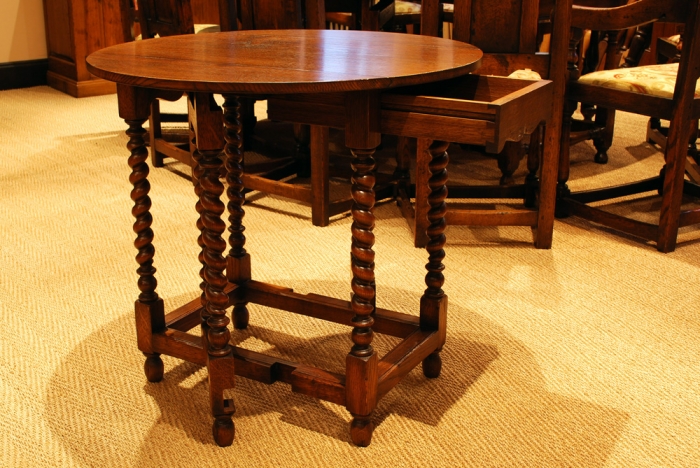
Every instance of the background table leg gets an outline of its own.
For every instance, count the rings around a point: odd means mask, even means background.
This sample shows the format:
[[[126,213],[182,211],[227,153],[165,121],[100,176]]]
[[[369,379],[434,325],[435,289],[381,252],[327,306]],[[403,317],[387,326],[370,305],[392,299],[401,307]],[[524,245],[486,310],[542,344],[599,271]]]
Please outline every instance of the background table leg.
[[[445,256],[444,246],[446,241],[444,233],[446,226],[445,215],[447,210],[445,202],[447,194],[447,172],[448,156],[446,152],[449,142],[433,141],[428,150],[432,158],[429,164],[429,169],[431,176],[428,182],[430,189],[428,200],[430,207],[428,214],[429,225],[427,231],[429,241],[426,247],[429,254],[429,260],[426,266],[427,272],[425,280],[427,287],[421,299],[420,318],[421,329],[439,330],[441,337],[440,346],[423,361],[423,372],[426,377],[435,378],[440,375],[442,363],[439,355],[446,338],[446,323],[447,297],[442,289],[444,282],[443,272],[444,268],[443,260]]]
[[[224,95],[224,108],[225,142],[227,194],[228,200],[227,208],[229,213],[229,244],[231,248],[227,258],[227,277],[230,282],[239,284],[251,279],[251,263],[250,256],[244,247],[246,239],[244,234],[245,228],[242,223],[245,212],[243,206],[245,200],[244,187],[241,178],[243,171],[242,161],[243,155],[242,127],[240,113],[241,105],[237,96],[233,95]],[[235,329],[246,329],[249,322],[249,312],[247,308],[247,302],[235,302],[233,309],[233,320]]]
[[[155,249],[152,243],[154,236],[151,226],[153,220],[150,212],[151,202],[149,195],[150,185],[148,181],[149,167],[147,163],[148,152],[144,138],[146,131],[143,126],[149,115],[149,105],[153,100],[152,91],[123,85],[118,85],[119,114],[129,126],[126,133],[129,138],[127,147],[131,153],[128,162],[132,170],[130,180],[133,186],[131,197],[134,203],[132,211],[135,218],[133,229],[137,236],[134,243],[138,251],[135,259],[139,265],[137,272],[139,276],[138,285],[140,292],[135,308],[138,346],[145,356],[144,371],[149,382],[157,382],[162,380],[164,371],[163,364],[160,354],[153,351],[152,342],[152,334],[165,329],[164,308],[163,302],[156,291],[157,281],[155,277],[156,269],[153,265]]]
[[[196,190],[199,194],[200,205],[201,237],[203,244],[205,309],[206,313],[206,325],[202,330],[206,331],[207,357],[211,409],[214,417],[213,434],[216,443],[221,446],[230,446],[234,438],[235,428],[231,417],[235,410],[233,401],[224,398],[224,390],[234,387],[234,361],[230,339],[230,333],[227,327],[230,321],[225,312],[229,305],[228,295],[223,291],[229,282],[224,274],[226,262],[222,254],[226,248],[226,243],[222,237],[225,225],[221,217],[224,211],[224,205],[220,198],[225,188],[219,179],[223,163],[220,156],[223,145],[223,129],[220,110],[210,94],[197,93],[189,96],[190,120],[193,126],[197,148],[193,155],[196,164],[194,172],[199,176]]]
[[[353,417],[350,430],[352,441],[358,446],[369,446],[374,426],[370,418],[377,402],[378,357],[371,345],[373,338],[372,326],[375,300],[374,253],[372,249],[374,242],[374,216],[371,210],[375,201],[374,187],[375,179],[373,171],[375,164],[373,156],[374,149],[367,150],[352,150],[353,157],[352,166],[354,170],[352,192],[354,203],[352,210],[353,221],[352,230],[351,262],[353,275],[352,284],[353,295],[351,303],[354,314],[352,336],[353,345],[346,359],[346,405]]]

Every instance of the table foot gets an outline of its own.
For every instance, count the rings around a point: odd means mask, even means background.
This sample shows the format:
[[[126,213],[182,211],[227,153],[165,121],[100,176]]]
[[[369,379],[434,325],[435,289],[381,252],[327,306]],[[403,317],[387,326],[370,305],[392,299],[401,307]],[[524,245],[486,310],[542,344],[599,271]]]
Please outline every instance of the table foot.
[[[151,354],[145,353],[146,359],[144,365],[144,371],[148,381],[153,383],[161,381],[163,377],[164,373],[164,367],[162,359],[160,358],[160,354],[156,353]]]
[[[235,425],[230,416],[220,416],[215,418],[212,428],[213,437],[218,446],[224,447],[229,446],[233,443],[235,435]]]
[[[249,312],[247,306],[244,304],[236,304],[233,309],[233,318],[234,328],[238,330],[242,330],[247,328],[249,323]]]
[[[430,378],[436,378],[440,376],[442,365],[442,361],[440,356],[439,351],[435,351],[422,361],[422,366],[423,372],[425,377]]]
[[[363,416],[353,415],[353,419],[351,423],[350,430],[351,439],[354,444],[361,447],[366,447],[370,445],[374,428],[374,424],[371,420],[370,416]]]

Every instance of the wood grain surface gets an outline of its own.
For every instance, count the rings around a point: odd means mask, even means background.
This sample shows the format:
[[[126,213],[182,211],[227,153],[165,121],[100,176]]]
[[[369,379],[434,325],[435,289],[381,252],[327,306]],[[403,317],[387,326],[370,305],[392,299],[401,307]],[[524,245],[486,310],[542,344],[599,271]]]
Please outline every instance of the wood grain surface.
[[[424,83],[463,75],[478,68],[482,54],[479,49],[464,43],[438,38],[378,32],[325,30],[255,30],[196,35],[177,36],[122,44],[97,51],[87,58],[88,69],[98,77],[133,86],[192,91],[247,93],[284,93],[350,91],[369,90]]]

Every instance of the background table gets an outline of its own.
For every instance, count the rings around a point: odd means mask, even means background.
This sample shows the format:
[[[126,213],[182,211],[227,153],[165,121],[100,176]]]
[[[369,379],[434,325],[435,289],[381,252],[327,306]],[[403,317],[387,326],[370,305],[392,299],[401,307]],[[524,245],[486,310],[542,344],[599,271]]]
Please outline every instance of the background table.
[[[132,192],[140,292],[136,305],[138,347],[147,357],[144,371],[151,382],[163,378],[162,353],[208,366],[214,438],[222,446],[233,443],[233,401],[224,398],[223,391],[234,386],[234,373],[264,382],[285,381],[296,391],[347,406],[353,417],[350,432],[354,444],[369,445],[373,428],[371,417],[377,401],[421,361],[426,377],[438,377],[441,367],[439,353],[445,342],[447,298],[443,291],[444,206],[447,157],[441,154],[430,163],[432,195],[426,285],[418,316],[375,308],[373,154],[381,139],[378,126],[380,90],[392,87],[420,84],[464,75],[478,67],[482,53],[471,45],[432,37],[355,31],[289,30],[281,31],[249,31],[173,37],[122,44],[99,51],[88,57],[88,68],[94,75],[117,83],[120,116],[128,123]],[[351,302],[311,294],[299,295],[290,289],[253,280],[243,232],[242,152],[238,94],[264,94],[328,93],[344,95],[346,144],[353,151],[353,215],[351,252],[352,298]],[[196,141],[195,166],[200,255],[202,266],[202,297],[166,315],[156,287],[147,159],[143,125],[153,98],[186,92]],[[256,303],[351,326],[352,346],[346,358],[346,373],[340,375],[231,346],[226,309],[233,304],[233,324],[238,330],[248,326],[247,303]],[[399,337],[404,340],[380,359],[372,347],[373,331]],[[225,151],[230,251],[223,257],[227,246],[222,236],[226,227],[221,217],[226,208],[220,198],[226,188],[220,181],[222,147]],[[212,93],[224,94],[224,124],[220,118]],[[345,260],[346,252],[330,252],[329,261]],[[185,332],[201,324],[201,338]]]

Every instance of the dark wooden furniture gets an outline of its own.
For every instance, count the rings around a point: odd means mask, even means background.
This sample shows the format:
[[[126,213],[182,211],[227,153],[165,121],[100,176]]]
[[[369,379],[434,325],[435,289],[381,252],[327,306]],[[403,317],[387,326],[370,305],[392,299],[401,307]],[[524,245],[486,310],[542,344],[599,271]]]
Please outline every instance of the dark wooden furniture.
[[[541,77],[555,81],[553,100],[520,100],[520,104],[527,103],[518,111],[528,115],[509,121],[505,126],[517,131],[505,145],[485,145],[486,152],[498,153],[499,165],[504,175],[500,185],[449,185],[449,197],[460,199],[519,199],[524,205],[501,209],[490,207],[462,209],[455,203],[448,203],[447,224],[479,226],[515,225],[532,227],[534,234],[534,245],[538,248],[550,248],[552,241],[558,156],[565,78],[566,57],[569,33],[567,1],[559,1],[549,9],[554,11],[552,29],[551,53],[538,53],[539,0],[454,0],[453,39],[474,44],[484,52],[483,66],[479,69],[479,75],[495,75],[504,77],[518,70],[529,69],[538,73]],[[427,173],[416,170],[414,191],[407,174],[399,184],[398,200],[404,214],[413,230],[416,247],[425,246],[428,241],[426,230],[428,223],[426,215],[428,208]],[[422,0],[421,34],[437,35],[442,18],[439,0]],[[458,86],[439,92],[443,100],[433,102],[442,108],[442,112],[461,113],[463,91]],[[512,177],[525,151],[520,140],[528,134],[532,135],[529,141],[528,168],[529,174],[523,183],[515,184]],[[525,88],[526,81],[501,79],[483,76],[484,82],[491,81],[493,87]],[[432,138],[426,137],[418,140],[417,157],[419,161],[428,157]],[[407,172],[409,166],[408,157],[399,161],[399,168]],[[549,120],[546,130],[535,126]],[[433,123],[426,120],[425,125],[429,129]],[[466,143],[463,138],[452,142]]]
[[[380,0],[376,2],[372,0],[325,0],[325,18],[329,21],[355,30],[378,31],[385,27],[394,17],[394,0]]]
[[[179,0],[175,2],[159,2],[152,0],[121,0],[121,17],[126,41],[136,40],[138,31],[141,40],[148,40],[153,38],[184,34],[194,34],[195,28],[193,13],[190,0]],[[149,118],[149,144],[151,151],[151,162],[154,167],[164,167],[164,158],[169,157],[188,165],[192,166],[191,151],[191,137],[189,129],[171,129],[164,131],[162,124],[175,122],[186,123],[188,119],[187,113],[173,114],[161,113],[159,99],[151,102],[151,110]],[[179,100],[183,93],[173,93],[162,98],[169,100]]]
[[[241,98],[245,148],[272,157],[261,163],[252,163],[246,158],[242,178],[246,191],[257,191],[293,199],[310,205],[312,223],[317,226],[327,226],[331,216],[348,211],[353,204],[349,189],[343,197],[330,198],[330,167],[328,159],[328,126],[309,127],[300,125],[287,126],[275,124],[276,131],[294,136],[282,144],[283,138],[260,138],[254,129],[258,125],[253,106],[256,99],[264,99],[264,95]],[[363,0],[342,1],[334,0],[290,0],[282,3],[277,0],[220,0],[218,18],[222,31],[262,29],[323,29],[325,25],[325,4],[335,9],[354,7],[359,18],[373,18],[393,4],[393,0],[365,8],[369,3]],[[138,0],[139,6],[138,17],[144,39],[182,34],[194,33],[193,8],[197,1],[158,2],[151,0]],[[158,99],[152,103],[152,111],[149,120],[149,134],[153,167],[164,167],[164,158],[169,157],[193,167],[192,148],[187,132],[162,132],[161,121],[187,122],[186,116],[161,114]],[[381,199],[393,196],[393,185],[384,182],[376,193]],[[300,184],[286,181],[294,175],[310,179],[310,184]],[[122,0],[123,17],[127,18],[129,0]],[[180,94],[174,93],[164,99],[177,100]],[[365,21],[364,27],[377,22],[377,18],[371,22]],[[319,153],[311,159],[310,151]],[[349,172],[344,170],[343,175],[349,178]],[[263,125],[272,124],[266,120]]]
[[[86,97],[116,92],[114,83],[100,79],[90,74],[85,65],[85,58],[91,53],[104,47],[124,42],[120,18],[119,4],[115,2],[104,2],[96,0],[43,0],[49,67],[47,78],[49,86],[76,97]]]
[[[116,88],[114,83],[97,78],[88,71],[85,64],[85,59],[89,54],[102,48],[124,42],[130,31],[125,31],[122,25],[121,7],[122,2],[130,0],[107,1],[93,0],[43,0],[49,67],[47,78],[49,86],[75,97],[86,97],[114,93]],[[195,22],[211,22],[211,11],[217,0],[196,0],[193,8]]]
[[[578,44],[576,51],[571,50],[570,54],[576,54],[578,58],[577,67],[581,75],[603,69],[607,70],[638,66],[649,41],[648,33],[652,25],[647,24],[639,27],[608,31],[604,30],[574,28],[572,32],[572,42]],[[590,139],[596,149],[594,162],[605,165],[608,161],[607,151],[612,144],[614,131],[615,110],[583,102],[580,108],[583,119],[572,119],[569,146]],[[574,0],[574,5],[598,8],[610,8],[619,7],[631,2],[631,0]],[[574,104],[569,101],[565,112],[574,112]]]
[[[680,62],[682,46],[682,25],[676,25],[675,29],[668,26],[675,26],[668,23],[660,23],[664,30],[669,30],[676,33],[669,37],[658,37],[656,51],[657,63],[661,64],[670,63],[676,63]],[[700,133],[698,129],[698,122],[692,124],[692,129],[688,147],[688,154],[686,162],[686,173],[692,182],[700,183],[700,153],[697,147],[697,140]],[[664,126],[658,118],[653,117],[649,119],[646,136],[648,143],[658,145],[661,151],[665,152],[668,132],[668,127]]]
[[[700,186],[684,180],[685,162],[692,121],[700,116],[700,109],[694,96],[695,88],[700,71],[697,66],[700,61],[700,21],[698,17],[699,0],[640,0],[634,3],[612,9],[596,9],[573,6],[572,26],[582,29],[594,27],[606,30],[618,30],[636,26],[660,19],[685,23],[684,47],[673,93],[669,98],[636,92],[618,90],[591,82],[583,83],[578,80],[574,54],[570,55],[570,75],[573,79],[567,88],[567,98],[571,102],[589,102],[603,108],[618,109],[671,121],[665,152],[665,163],[659,176],[624,185],[571,194],[567,184],[569,173],[569,143],[565,138],[562,143],[558,191],[557,214],[563,216],[574,214],[632,235],[656,242],[657,250],[668,252],[675,250],[679,227],[700,222],[700,210],[681,211],[683,195],[700,196]],[[661,194],[661,206],[658,224],[643,222],[606,211],[604,206],[591,206],[592,203],[601,202],[635,194],[657,191]],[[571,112],[565,112],[564,129],[569,128]]]
[[[663,21],[653,23],[649,44],[649,53],[640,61],[639,65],[649,65],[657,63],[664,63],[672,59],[678,55],[676,45],[668,40],[669,37],[677,35],[682,32],[683,24],[675,23],[670,23]]]
[[[275,157],[270,161],[255,165],[245,161],[244,166],[245,170],[241,177],[246,190],[255,190],[296,200],[310,205],[312,223],[317,226],[327,226],[332,215],[348,211],[353,204],[349,191],[346,196],[336,200],[330,200],[329,148],[329,130],[327,126],[304,126],[296,124],[290,127],[276,128],[293,136],[293,143],[286,146],[279,144],[280,138],[260,139],[253,130],[257,123],[253,111],[254,98],[264,99],[266,96],[253,96],[242,100],[246,105],[248,119],[244,118],[244,147]],[[274,30],[281,29],[324,29],[326,24],[325,4],[336,0],[289,0],[281,3],[277,0],[241,0],[239,13],[240,27],[245,30],[260,29]],[[293,176],[310,178],[310,184],[304,185],[286,181]],[[353,4],[360,5],[361,1],[353,0]],[[260,124],[270,124],[269,120]]]
[[[164,375],[161,353],[208,366],[214,440],[221,446],[233,443],[233,401],[224,398],[224,390],[233,387],[235,374],[267,383],[283,380],[296,391],[346,406],[353,416],[349,434],[356,445],[369,445],[373,429],[372,414],[378,400],[422,361],[425,376],[438,377],[441,367],[439,353],[445,343],[447,298],[443,291],[444,187],[446,160],[437,156],[430,166],[434,194],[430,197],[433,223],[426,278],[427,288],[421,300],[419,316],[375,308],[373,187],[374,183],[374,151],[380,141],[379,115],[381,90],[392,86],[413,85],[460,76],[473,71],[480,63],[481,51],[470,45],[428,37],[352,31],[287,30],[279,31],[249,31],[181,36],[122,44],[96,52],[87,59],[89,70],[98,77],[117,82],[120,115],[128,125],[131,174],[140,293],[135,305],[139,349],[146,355],[145,373],[149,381],[158,382]],[[312,294],[300,295],[287,288],[252,280],[251,257],[246,251],[243,221],[242,145],[238,95],[275,95],[279,93],[316,95],[340,99],[347,145],[353,153],[353,214],[351,257],[353,297],[349,302]],[[156,287],[150,207],[147,156],[143,125],[148,117],[150,103],[163,92],[186,92],[197,145],[194,172],[198,205],[202,270],[202,297],[166,315]],[[345,374],[338,374],[231,346],[227,310],[232,305],[233,325],[240,330],[248,326],[248,303],[260,304],[353,327]],[[373,332],[404,338],[394,349],[380,358],[372,347]],[[227,228],[222,218],[226,205],[219,199],[227,188],[230,251],[222,235]],[[225,100],[223,125],[211,93],[222,93]],[[223,163],[227,169],[226,186],[218,179]],[[345,252],[330,252],[333,259],[345,258]],[[201,337],[186,332],[200,325]],[[354,64],[339,72],[337,63]]]

